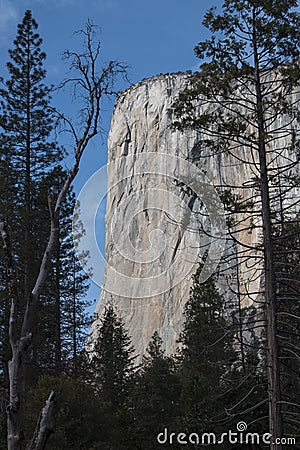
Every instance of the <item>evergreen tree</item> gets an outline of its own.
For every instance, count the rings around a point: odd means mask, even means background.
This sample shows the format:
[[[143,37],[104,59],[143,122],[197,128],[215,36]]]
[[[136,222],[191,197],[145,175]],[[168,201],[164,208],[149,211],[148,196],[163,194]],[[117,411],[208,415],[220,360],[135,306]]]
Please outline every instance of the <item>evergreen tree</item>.
[[[87,300],[86,296],[89,286],[88,281],[89,277],[82,271],[81,266],[75,254],[74,248],[70,251],[68,261],[64,261],[65,265],[61,274],[65,274],[60,286],[60,319],[58,328],[60,335],[60,346],[62,366],[62,371],[76,378],[79,373],[79,365],[80,356],[84,349],[92,319],[90,314],[87,312],[87,308],[91,306],[92,302]]]
[[[252,175],[239,187],[243,194],[241,204],[253,203],[244,210],[246,214],[237,216],[233,227],[229,225],[229,232],[239,245],[239,258],[253,262],[256,257],[257,264],[251,273],[261,273],[262,280],[258,307],[263,306],[265,317],[265,328],[267,355],[270,433],[275,437],[282,436],[281,391],[279,373],[277,315],[277,300],[273,229],[277,221],[277,214],[280,198],[280,182],[284,176],[284,213],[288,214],[295,210],[295,204],[290,197],[297,184],[295,173],[298,162],[299,143],[296,138],[299,114],[299,103],[296,92],[300,76],[299,64],[300,56],[299,14],[293,9],[297,6],[296,0],[225,0],[220,15],[215,8],[210,9],[205,16],[203,23],[212,36],[195,47],[196,54],[203,62],[200,67],[201,71],[192,76],[188,88],[183,91],[173,109],[177,120],[175,124],[179,129],[192,128],[198,131],[200,137],[199,148],[203,157],[216,153],[222,160],[222,154],[228,154],[239,164],[246,164],[250,169]],[[247,246],[247,242],[241,242],[239,233],[241,229],[248,229],[250,234],[256,228],[262,239],[256,246]],[[196,106],[200,104],[204,107],[201,114]],[[274,444],[272,448],[281,449],[280,445]],[[220,187],[223,191],[232,185]],[[265,349],[265,343],[261,342],[261,347]]]
[[[82,266],[83,260],[88,267],[88,252],[82,254],[79,262],[75,250],[72,236],[72,225],[78,237],[84,234],[81,222],[73,215],[73,223],[65,217],[61,220],[60,245],[57,254],[56,260],[61,262],[56,270],[57,292],[59,296],[56,303],[60,308],[59,330],[61,341],[60,350],[63,367],[63,371],[76,378],[79,373],[79,360],[84,349],[92,318],[87,309],[92,305],[92,301],[87,299],[87,293],[89,286],[89,270],[83,271]],[[74,213],[75,199],[72,192],[71,205],[72,207],[70,212]]]
[[[38,249],[38,245],[32,248],[30,265],[33,282],[30,287],[29,274],[27,270],[29,242],[25,242],[24,277],[18,277],[14,264],[16,260],[18,267],[22,267],[22,244],[18,255],[18,248],[11,244],[10,234],[6,223],[0,220],[0,228],[6,265],[10,309],[9,320],[9,337],[11,356],[8,367],[9,377],[9,394],[7,410],[7,443],[9,450],[21,449],[23,440],[22,425],[24,402],[28,386],[24,386],[24,373],[27,366],[29,350],[31,346],[37,312],[48,277],[53,255],[59,241],[59,220],[60,212],[67,194],[78,172],[83,153],[90,141],[98,134],[102,99],[106,95],[112,95],[114,83],[117,75],[126,73],[126,66],[112,60],[98,71],[96,67],[100,51],[100,42],[94,42],[94,27],[89,21],[81,34],[84,40],[84,53],[65,52],[66,59],[71,61],[71,70],[76,72],[77,77],[65,80],[64,84],[74,83],[78,90],[82,90],[82,97],[86,102],[86,108],[80,113],[81,121],[79,129],[66,119],[64,115],[58,115],[69,127],[74,139],[73,152],[73,164],[71,170],[67,173],[56,198],[50,193],[48,194],[49,226],[48,234],[39,264],[35,267],[34,249]],[[32,113],[32,119],[26,122],[27,114],[22,125],[21,117],[18,125],[24,126],[26,141],[25,174],[24,178],[25,196],[24,215],[27,226],[27,234],[34,237],[34,228],[32,223],[34,194],[31,189],[30,176],[33,172],[29,166],[32,149],[37,150],[38,136],[44,136],[39,144],[43,150],[50,132],[51,126],[41,119],[39,125],[45,125],[44,129],[37,129],[39,113],[49,110],[46,98],[40,98],[35,94],[45,92],[42,82],[40,91],[35,85],[43,71],[41,65],[44,57],[39,48],[40,40],[37,33],[31,33],[37,26],[28,10],[18,30],[18,38],[15,42],[16,52],[13,56],[20,66],[23,60],[17,52],[27,54],[27,63],[22,69],[27,75],[23,84],[33,91],[27,93],[27,111]],[[36,430],[30,448],[42,448],[39,442],[48,440],[51,428],[51,418],[57,397],[52,391],[43,409],[42,420],[38,421]],[[10,117],[4,112],[1,122],[3,128],[11,134],[13,128],[7,127]],[[44,162],[36,156],[33,160],[42,164],[33,166],[37,175]],[[18,287],[23,287],[20,298],[25,304],[22,311],[17,296]],[[19,72],[12,64],[11,68],[13,73]],[[36,208],[37,219],[42,211]],[[37,61],[36,68],[30,64]],[[32,148],[26,144],[33,144]]]
[[[20,268],[24,285],[24,297],[26,298],[32,283],[32,263],[33,253],[36,231],[35,222],[38,218],[35,214],[44,214],[36,208],[37,185],[41,187],[46,174],[53,166],[61,161],[62,153],[57,144],[51,137],[54,125],[54,120],[50,105],[50,95],[51,89],[44,84],[46,72],[43,66],[46,55],[41,49],[42,41],[37,31],[38,27],[37,23],[33,17],[31,11],[27,10],[22,21],[19,25],[13,49],[9,50],[10,61],[6,64],[10,77],[0,91],[2,112],[0,124],[3,130],[2,138],[3,146],[2,146],[9,169],[15,173],[15,182],[12,186],[16,193],[13,210],[14,218],[8,218],[8,222],[12,224],[12,219],[19,219],[19,226],[24,232],[22,239],[23,245],[19,244],[20,260]]]
[[[134,420],[134,427],[133,431],[137,448],[151,450],[155,448],[161,448],[157,442],[157,435],[167,427],[170,431],[174,427],[178,413],[178,404],[180,393],[180,381],[175,369],[175,364],[174,359],[165,355],[162,349],[162,341],[157,332],[155,332],[148,346],[147,353],[143,358],[141,367],[137,375],[132,395],[132,400]]]
[[[233,347],[233,331],[224,318],[224,300],[216,288],[213,276],[205,284],[199,284],[198,279],[201,269],[201,265],[194,277],[194,281],[189,300],[186,304],[184,314],[185,320],[179,342],[181,347],[180,354],[180,370],[182,382],[182,390],[180,408],[182,415],[180,422],[190,431],[204,432],[215,431],[217,418],[223,411],[223,406],[218,402],[224,389],[222,378],[226,372],[230,371],[231,366],[236,360]]]
[[[71,188],[63,204],[63,210],[60,215],[59,230],[56,246],[52,259],[50,271],[39,308],[36,329],[34,345],[36,349],[34,354],[35,360],[35,367],[38,368],[36,376],[45,374],[58,376],[62,372],[75,376],[77,371],[77,359],[83,347],[87,333],[87,327],[90,322],[90,317],[86,310],[90,303],[86,298],[88,287],[88,275],[83,272],[75,254],[72,236],[72,220],[75,203],[75,194]],[[47,195],[50,190],[56,196],[62,187],[66,173],[61,166],[57,166],[45,176],[38,200],[39,205],[47,205]],[[48,230],[45,230],[45,234],[40,241],[36,242],[37,246],[41,245],[41,253],[44,239],[46,239]],[[77,227],[77,233],[81,235],[84,231],[79,223]]]
[[[9,51],[11,60],[7,65],[10,77],[1,90],[2,104],[1,124],[2,128],[1,142],[3,151],[1,155],[4,181],[1,186],[5,191],[1,197],[1,216],[10,226],[19,275],[18,290],[22,311],[38,269],[49,234],[49,218],[48,195],[50,190],[54,196],[61,190],[67,174],[59,164],[63,153],[51,136],[54,125],[53,114],[50,107],[50,88],[43,83],[46,73],[43,67],[45,56],[41,49],[42,41],[37,31],[38,26],[30,11],[26,11],[23,21],[18,27],[17,37],[14,42],[14,49]],[[83,344],[83,338],[89,319],[85,311],[88,302],[84,300],[87,289],[88,276],[83,274],[75,258],[72,239],[72,216],[75,203],[74,193],[70,191],[64,203],[64,207],[60,216],[60,230],[48,280],[40,303],[36,321],[30,359],[27,363],[27,380],[33,383],[42,374],[58,374],[63,370],[76,371],[76,361]],[[3,359],[3,372],[10,355],[8,340],[8,328],[9,302],[7,298],[4,278],[2,294],[3,322],[1,328],[1,340]],[[70,368],[70,350],[73,356],[73,369]],[[24,229],[24,234],[20,234],[20,227]]]
[[[0,213],[2,219],[9,225],[17,275],[17,283],[20,312],[23,312],[38,269],[49,231],[49,210],[47,202],[39,203],[45,180],[51,170],[61,161],[62,151],[51,136],[54,125],[54,121],[50,106],[50,93],[51,89],[44,84],[46,72],[43,66],[46,54],[41,50],[42,40],[37,32],[38,26],[30,11],[26,11],[22,23],[19,24],[13,49],[9,50],[10,60],[7,64],[9,78],[0,88],[1,103],[0,125],[2,130],[1,137],[1,162],[3,166],[3,172],[5,192],[1,198]],[[2,330],[3,330],[2,340],[5,366],[10,355],[8,351],[8,328],[9,302],[4,289],[1,301],[4,310]],[[33,349],[33,359],[36,360],[36,349]]]
[[[284,421],[284,431],[285,435],[299,436],[300,398],[300,305],[299,301],[300,295],[300,279],[299,266],[300,244],[300,232],[299,223],[294,220],[282,222],[274,233],[275,264],[277,287],[278,309],[277,307],[278,321],[279,349],[280,372],[282,395],[282,409]]]
[[[93,346],[93,350],[91,358],[91,368],[93,375],[93,381],[98,395],[104,403],[107,403],[113,409],[123,404],[128,394],[128,384],[133,373],[134,373],[133,356],[134,349],[131,345],[130,339],[125,329],[123,324],[114,311],[112,306],[108,306],[105,312],[97,331],[97,339]]]
[[[182,428],[189,433],[196,432],[200,435],[211,432],[219,439],[223,433],[230,429],[235,430],[237,423],[241,420],[249,424],[249,432],[264,432],[267,425],[265,421],[267,400],[266,381],[266,376],[253,349],[249,350],[242,356],[236,346],[236,337],[239,330],[234,323],[229,323],[225,316],[225,303],[224,299],[216,287],[216,276],[212,277],[203,284],[197,282],[203,266],[200,266],[194,277],[194,283],[191,289],[190,298],[185,307],[185,320],[179,341],[180,347],[178,362],[182,388],[179,406],[180,413],[177,426]],[[225,439],[222,445],[224,449],[232,449],[231,444]],[[187,448],[195,448],[188,444]],[[249,448],[241,446],[236,448]],[[252,449],[261,448],[253,446]]]
[[[132,418],[127,406],[131,384],[135,370],[133,362],[135,358],[132,356],[134,351],[129,337],[122,322],[117,316],[112,306],[108,306],[102,319],[97,331],[97,338],[91,350],[91,354],[86,356],[82,365],[82,372],[87,381],[94,387],[95,393],[101,404],[101,421],[99,421],[99,428],[103,431],[101,448],[114,449],[120,449],[132,448],[132,436],[129,434],[132,429]]]

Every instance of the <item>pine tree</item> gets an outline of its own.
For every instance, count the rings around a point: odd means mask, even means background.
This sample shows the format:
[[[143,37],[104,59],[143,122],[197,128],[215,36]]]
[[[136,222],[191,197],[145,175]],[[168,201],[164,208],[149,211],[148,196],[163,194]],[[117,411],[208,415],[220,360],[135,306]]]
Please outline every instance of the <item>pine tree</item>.
[[[114,311],[112,306],[108,306],[106,310],[100,325],[98,326],[97,339],[93,346],[91,361],[92,374],[97,393],[103,402],[111,406],[112,409],[116,408],[124,402],[128,394],[128,385],[130,378],[134,371],[133,361],[134,359],[133,354],[134,350],[129,337],[125,329],[123,324]]]
[[[1,160],[3,167],[4,186],[6,190],[1,198],[1,217],[9,226],[17,273],[17,283],[20,313],[24,312],[25,304],[37,273],[42,254],[46,244],[49,231],[49,211],[47,202],[39,204],[41,193],[44,188],[45,179],[56,164],[60,163],[62,156],[62,151],[51,136],[54,125],[54,120],[50,105],[50,96],[51,88],[44,84],[46,72],[43,66],[45,59],[45,53],[41,50],[42,40],[37,32],[38,26],[32,15],[31,11],[26,11],[22,23],[19,24],[13,49],[9,50],[10,60],[7,64],[9,78],[0,88],[1,104],[0,125],[2,130],[1,139]],[[9,302],[5,295],[2,299],[4,305],[3,344],[7,349]],[[33,359],[36,359],[36,349],[33,349]],[[6,352],[5,361],[11,356]]]
[[[87,337],[92,318],[87,309],[92,305],[92,301],[87,299],[87,293],[89,286],[88,256],[88,252],[82,255],[78,261],[73,241],[72,228],[76,231],[77,239],[84,234],[84,230],[77,216],[73,215],[73,223],[66,215],[61,221],[60,244],[56,258],[56,265],[60,261],[56,271],[57,292],[60,295],[56,302],[58,314],[58,306],[60,306],[59,319],[60,327],[59,331],[61,340],[60,349],[63,371],[76,378],[79,373],[79,362],[80,356],[84,350]],[[75,197],[71,192],[70,205],[71,209],[69,213],[73,214],[75,206]],[[86,267],[86,271],[82,271],[82,264],[84,260]]]
[[[205,433],[213,432],[219,439],[223,433],[230,429],[234,430],[237,423],[241,420],[249,424],[249,432],[264,432],[267,425],[265,420],[267,403],[266,376],[257,356],[257,349],[248,349],[243,356],[243,365],[240,349],[237,343],[238,328],[234,322],[226,316],[226,307],[224,299],[216,287],[216,275],[202,284],[198,282],[202,267],[201,264],[194,277],[194,283],[184,312],[185,320],[179,341],[178,372],[181,379],[182,389],[179,404],[180,414],[178,418],[177,428],[181,427],[188,433],[197,432],[200,436]],[[222,448],[231,449],[231,444],[224,439]],[[190,443],[186,448],[195,448]],[[250,448],[261,448],[254,446]]]
[[[45,55],[41,50],[42,41],[37,32],[38,27],[30,11],[26,11],[23,21],[19,27],[14,49],[10,51],[11,62],[8,63],[10,78],[1,90],[3,113],[1,117],[2,133],[2,149],[10,148],[2,153],[4,183],[0,186],[5,190],[2,197],[1,215],[10,226],[13,242],[13,248],[17,255],[19,274],[19,294],[21,305],[25,302],[30,289],[46,244],[49,232],[49,219],[48,196],[49,191],[56,195],[61,189],[67,174],[59,164],[63,152],[51,138],[54,124],[53,116],[50,106],[50,88],[43,84],[46,73],[43,67]],[[84,310],[88,303],[83,299],[87,289],[88,276],[84,275],[75,259],[72,240],[72,216],[75,204],[74,193],[71,191],[66,198],[60,220],[60,232],[55,253],[52,259],[52,265],[37,316],[31,354],[31,364],[27,364],[27,378],[32,383],[42,374],[58,374],[69,365],[70,351],[72,346],[77,348],[72,350],[74,371],[76,371],[76,360],[83,343],[83,334],[89,320]],[[4,367],[10,355],[8,341],[8,325],[9,303],[3,296],[3,325],[1,329],[1,343],[3,347]],[[24,235],[20,235],[20,226],[24,227]],[[71,343],[71,335],[70,326],[73,330]]]
[[[102,405],[101,412],[102,419],[99,423],[99,427],[102,431],[102,445],[106,448],[116,448],[121,449],[132,448],[132,437],[129,430],[132,430],[132,417],[127,405],[132,382],[135,370],[133,353],[134,353],[130,338],[127,333],[122,322],[117,316],[112,306],[108,306],[101,321],[98,326],[97,337],[90,354],[85,356],[81,371],[83,377],[94,387],[95,393]]]
[[[298,435],[299,426],[300,404],[300,306],[299,302],[300,292],[299,256],[300,252],[300,231],[299,224],[296,220],[283,221],[274,233],[275,266],[276,276],[278,305],[277,309],[278,319],[279,351],[280,376],[282,395],[282,410],[284,421],[284,429],[285,435]]]
[[[12,187],[17,193],[14,203],[13,213],[15,218],[18,211],[20,221],[19,225],[24,230],[23,239],[24,244],[20,248],[20,263],[23,275],[24,289],[24,297],[26,298],[32,283],[28,262],[32,262],[32,252],[35,235],[34,225],[36,218],[36,196],[38,192],[36,184],[41,185],[47,171],[61,160],[62,154],[55,141],[50,137],[54,126],[54,120],[50,105],[50,95],[51,89],[44,84],[46,72],[43,66],[46,55],[41,49],[42,41],[37,31],[38,27],[37,23],[33,17],[31,11],[27,10],[22,21],[19,25],[13,49],[9,50],[10,61],[6,64],[10,77],[0,91],[1,97],[1,126],[3,130],[2,140],[7,162],[15,173],[15,183]]]
[[[86,310],[90,303],[86,298],[89,277],[82,269],[76,257],[72,236],[72,221],[75,204],[75,194],[71,188],[63,204],[63,212],[60,217],[58,237],[55,250],[52,259],[49,275],[39,307],[35,338],[35,367],[38,368],[37,375],[47,374],[56,376],[63,372],[76,377],[78,354],[82,351],[87,333],[87,328],[90,322],[90,317]],[[57,166],[45,176],[38,200],[38,205],[46,205],[49,190],[56,196],[62,187],[67,172],[61,166]],[[78,234],[84,232],[80,223],[76,225]],[[45,235],[36,245],[42,245],[48,230],[45,230]]]
[[[9,339],[11,351],[11,356],[8,367],[9,377],[9,394],[7,410],[7,444],[9,450],[21,450],[23,437],[22,428],[22,419],[26,390],[24,384],[24,375],[32,340],[37,311],[40,303],[42,294],[48,279],[49,271],[59,236],[59,221],[61,208],[68,192],[78,172],[80,163],[83,153],[91,140],[99,133],[99,125],[101,110],[101,102],[104,95],[112,95],[114,82],[118,74],[126,74],[126,67],[116,61],[111,61],[103,66],[98,73],[97,67],[100,50],[100,43],[95,41],[94,27],[89,21],[84,30],[80,31],[84,40],[83,53],[65,52],[66,60],[71,60],[71,70],[76,73],[76,77],[65,80],[64,85],[70,83],[76,86],[77,90],[82,90],[82,98],[87,102],[84,111],[80,111],[81,122],[78,129],[62,114],[56,114],[64,123],[68,125],[74,139],[73,152],[73,165],[63,181],[63,185],[56,198],[50,193],[48,194],[49,224],[48,234],[40,263],[37,267],[36,275],[33,280],[33,286],[25,300],[24,309],[20,308],[17,295],[18,287],[18,275],[15,269],[15,262],[18,254],[12,243],[7,223],[0,221],[0,228],[5,258],[5,264],[8,276],[7,281],[10,307],[9,322]],[[51,392],[42,411],[41,419],[37,424],[30,448],[42,448],[49,438],[52,428],[51,420],[57,400],[56,392]],[[19,26],[20,36],[22,33],[22,28],[31,17],[31,12],[26,12],[24,20],[25,24]],[[33,212],[30,204],[25,207],[25,211]],[[34,276],[34,258],[32,257],[32,273]],[[25,287],[28,286],[27,279],[25,276]],[[31,39],[36,39],[38,35],[34,34]],[[31,73],[27,71],[27,80]],[[44,137],[48,135],[44,129]],[[35,56],[40,52],[36,49]],[[27,193],[30,191],[27,184]],[[2,120],[5,126],[6,120]]]
[[[264,306],[269,392],[269,431],[275,438],[282,435],[281,397],[278,352],[276,275],[275,271],[273,229],[276,224],[280,198],[279,191],[284,192],[284,214],[295,212],[295,202],[291,200],[293,189],[298,184],[295,176],[298,160],[299,143],[296,138],[299,113],[299,104],[296,93],[300,78],[299,61],[300,52],[299,48],[300,38],[299,33],[300,17],[293,9],[298,5],[295,0],[280,1],[258,0],[225,0],[220,15],[214,7],[208,11],[203,22],[212,36],[195,47],[196,55],[202,60],[201,71],[192,76],[188,88],[184,90],[173,110],[177,119],[175,124],[179,129],[192,128],[199,132],[200,140],[199,146],[202,156],[216,154],[225,161],[228,154],[239,164],[247,165],[253,175],[240,186],[243,196],[239,204],[253,203],[245,209],[246,214],[236,216],[235,225],[229,227],[229,231],[240,247],[238,258],[258,263],[251,273],[261,273],[263,280],[259,294],[264,300]],[[245,228],[251,233],[255,228],[262,237],[258,245],[252,247],[240,241],[239,230]],[[203,107],[202,114],[197,107],[200,103]],[[218,186],[223,190],[232,185]],[[280,445],[274,444],[272,448],[281,449]],[[279,185],[284,178],[284,186]],[[258,306],[263,306],[260,300]]]
[[[177,417],[179,413],[178,409],[178,405],[180,393],[180,381],[175,369],[175,362],[173,358],[166,356],[162,348],[163,342],[156,331],[152,337],[143,360],[135,382],[131,400],[133,405],[134,425],[133,431],[138,448],[151,450],[158,447],[157,440],[157,436],[165,428],[171,429],[175,426]]]
[[[214,277],[212,277],[203,284],[198,284],[198,278],[201,271],[201,265],[195,275],[190,297],[185,307],[184,315],[185,320],[179,341],[180,347],[180,371],[182,382],[182,390],[180,408],[182,415],[180,422],[190,431],[205,432],[216,431],[216,418],[224,411],[219,400],[224,387],[222,383],[222,378],[226,372],[230,371],[231,366],[237,358],[234,352],[233,343],[233,330],[224,317],[224,300],[215,285]]]

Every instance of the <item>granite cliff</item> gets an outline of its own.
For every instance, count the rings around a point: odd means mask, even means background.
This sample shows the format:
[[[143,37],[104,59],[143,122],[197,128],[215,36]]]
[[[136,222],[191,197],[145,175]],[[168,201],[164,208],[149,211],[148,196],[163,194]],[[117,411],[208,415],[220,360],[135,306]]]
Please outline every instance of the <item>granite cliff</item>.
[[[133,344],[138,354],[144,353],[154,331],[158,331],[169,354],[175,351],[177,338],[181,328],[183,307],[188,297],[193,274],[205,249],[213,248],[211,264],[217,263],[223,251],[232,256],[228,261],[226,273],[219,277],[219,287],[225,294],[228,311],[254,305],[261,280],[253,263],[256,256],[254,251],[251,266],[248,259],[240,258],[239,268],[236,267],[235,244],[229,239],[225,242],[225,222],[222,218],[223,212],[212,185],[225,186],[242,186],[242,190],[236,189],[236,193],[249,196],[255,195],[253,186],[245,186],[245,181],[254,178],[251,167],[240,163],[231,155],[222,154],[211,158],[201,159],[201,177],[199,196],[193,194],[197,189],[193,183],[195,176],[189,162],[197,163],[197,153],[199,145],[199,136],[193,131],[182,133],[170,130],[171,121],[168,111],[177,94],[186,85],[187,77],[183,74],[166,74],[142,81],[122,92],[115,104],[108,141],[108,185],[106,217],[106,265],[104,282],[96,313],[100,318],[106,304],[112,303],[119,312],[133,340]],[[249,231],[243,230],[249,222],[243,217],[243,225],[237,235],[240,241],[252,245],[259,241],[259,227],[254,227]],[[233,292],[237,290],[237,282],[241,294],[238,305]],[[242,149],[244,160],[251,157]],[[92,328],[92,336],[96,331],[97,319]],[[213,203],[211,210],[208,203]]]

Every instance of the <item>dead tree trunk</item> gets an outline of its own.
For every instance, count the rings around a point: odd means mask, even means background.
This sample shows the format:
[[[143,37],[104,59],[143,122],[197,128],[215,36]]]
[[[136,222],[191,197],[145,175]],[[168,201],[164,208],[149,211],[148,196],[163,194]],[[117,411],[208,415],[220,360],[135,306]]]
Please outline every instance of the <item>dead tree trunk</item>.
[[[57,394],[53,391],[52,391],[44,407],[41,412],[33,437],[30,443],[25,450],[43,450],[45,447],[48,440],[54,429],[52,417],[53,417],[53,413],[57,402]]]

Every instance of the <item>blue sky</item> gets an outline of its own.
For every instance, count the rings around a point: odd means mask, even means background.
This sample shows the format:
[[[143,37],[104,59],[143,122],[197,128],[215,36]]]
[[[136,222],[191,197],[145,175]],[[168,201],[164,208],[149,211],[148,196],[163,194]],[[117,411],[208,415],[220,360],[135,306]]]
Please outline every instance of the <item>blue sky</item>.
[[[48,72],[47,81],[57,85],[65,76],[67,67],[60,57],[65,49],[76,50],[80,49],[80,40],[72,33],[83,28],[88,18],[100,27],[100,37],[102,44],[102,57],[104,62],[114,58],[130,65],[129,76],[132,83],[161,73],[183,71],[196,68],[198,62],[193,53],[194,45],[205,37],[205,31],[201,23],[204,12],[219,1],[208,3],[198,0],[148,0],[141,1],[131,0],[53,0],[0,0],[0,75],[5,76],[5,64],[8,58],[6,50],[12,46],[12,42],[16,34],[16,26],[22,19],[26,9],[30,9],[39,25],[39,32],[43,40],[43,49],[47,55],[45,66]],[[93,173],[106,163],[107,157],[106,139],[113,106],[113,102],[105,106],[103,125],[105,131],[103,136],[96,139],[88,149],[83,159],[75,187],[77,193]],[[75,106],[71,104],[69,94],[66,92],[53,100],[65,111],[70,113]],[[99,241],[103,243],[104,228],[103,209],[99,211]],[[97,298],[99,294],[99,288],[93,287],[90,291],[90,296]],[[121,87],[128,87],[125,83]]]

